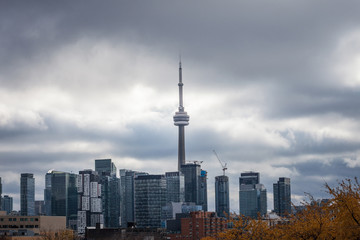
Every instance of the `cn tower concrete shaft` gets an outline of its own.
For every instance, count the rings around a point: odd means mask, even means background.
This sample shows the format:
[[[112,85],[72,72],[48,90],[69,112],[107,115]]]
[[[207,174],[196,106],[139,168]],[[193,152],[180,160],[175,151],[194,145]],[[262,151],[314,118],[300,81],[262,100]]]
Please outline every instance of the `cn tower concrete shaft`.
[[[179,64],[179,84],[178,82],[179,90],[179,107],[178,112],[176,112],[173,118],[174,120],[174,126],[178,126],[179,130],[178,145],[178,171],[181,171],[181,165],[185,165],[185,131],[184,127],[188,125],[189,123],[189,115],[184,111],[183,100],[183,89],[182,76],[182,72],[181,61]]]

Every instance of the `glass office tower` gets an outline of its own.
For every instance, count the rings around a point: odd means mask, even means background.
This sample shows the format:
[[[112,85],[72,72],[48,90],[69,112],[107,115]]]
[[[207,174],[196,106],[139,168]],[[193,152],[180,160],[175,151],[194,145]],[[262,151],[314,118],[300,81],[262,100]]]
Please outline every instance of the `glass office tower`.
[[[22,216],[31,216],[35,215],[35,180],[32,173],[23,173],[21,174],[20,183],[20,208],[21,206],[20,212]]]
[[[278,182],[273,184],[274,204],[274,211],[280,216],[286,216],[286,215],[291,213],[291,193],[290,182],[290,178],[282,177],[277,181]]]
[[[121,227],[125,228],[129,226],[134,225],[135,221],[135,184],[134,182],[136,177],[142,175],[147,175],[149,174],[145,172],[141,172],[130,170],[124,169],[120,169],[120,186],[121,184],[120,194],[121,222],[120,220]]]
[[[5,213],[9,214],[12,210],[13,212],[13,198],[7,195],[3,195],[5,196],[2,199],[2,210],[7,212]]]
[[[197,205],[201,205],[204,211],[207,211],[207,172],[201,169],[201,168],[200,164],[196,163],[190,163],[183,165],[181,165],[181,171],[184,175],[185,181],[185,202],[193,202]]]
[[[164,175],[140,175],[135,178],[135,219],[137,227],[142,228],[161,228],[161,219],[162,207],[166,205],[167,192],[166,179]]]
[[[256,172],[247,172],[245,173],[241,173],[239,180],[239,193],[240,215],[248,217],[257,218],[259,214],[262,216],[266,215],[267,209],[267,204],[266,189],[263,184],[260,184],[260,174]]]
[[[45,210],[45,214],[49,216],[66,216],[67,226],[73,229],[76,229],[77,221],[77,208],[78,204],[77,187],[77,174],[59,171],[49,171],[45,177],[45,188],[44,192]]]
[[[185,200],[185,190],[184,175],[180,172],[175,171],[177,172],[166,172],[165,174],[167,185],[167,202],[184,202]]]
[[[116,177],[116,168],[114,164],[111,159],[96,159],[95,162],[95,171],[99,173],[100,178],[100,182],[102,187],[101,190],[102,206],[104,221],[104,226],[107,227],[115,228],[119,227],[120,217],[120,179]]]

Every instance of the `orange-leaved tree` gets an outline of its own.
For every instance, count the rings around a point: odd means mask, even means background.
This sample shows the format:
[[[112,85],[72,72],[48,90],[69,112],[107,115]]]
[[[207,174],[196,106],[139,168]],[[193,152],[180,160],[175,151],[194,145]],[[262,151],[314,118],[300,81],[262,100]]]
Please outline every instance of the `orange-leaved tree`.
[[[220,233],[217,237],[211,239],[222,240],[263,239],[261,240],[274,239],[314,239],[360,239],[360,185],[356,177],[354,180],[346,179],[342,181],[335,187],[331,187],[327,184],[325,184],[327,191],[330,195],[329,201],[320,203],[316,201],[309,195],[310,201],[305,203],[303,210],[295,214],[290,215],[278,222],[278,224],[271,224],[269,219],[252,219],[241,217],[235,219],[231,218],[229,221],[233,223],[233,227],[228,229],[224,232]]]

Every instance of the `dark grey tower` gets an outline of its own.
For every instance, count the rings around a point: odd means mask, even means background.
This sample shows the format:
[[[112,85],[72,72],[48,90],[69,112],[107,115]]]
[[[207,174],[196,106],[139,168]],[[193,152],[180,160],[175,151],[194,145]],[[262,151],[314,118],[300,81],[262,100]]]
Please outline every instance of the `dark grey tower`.
[[[185,165],[185,134],[184,127],[188,125],[189,123],[189,115],[186,114],[188,113],[184,111],[183,100],[183,88],[182,77],[182,73],[181,60],[179,63],[179,84],[178,82],[179,90],[179,108],[178,112],[176,112],[173,118],[174,120],[174,125],[179,127],[178,146],[178,171],[181,171],[181,165]]]
[[[282,177],[277,181],[278,182],[273,184],[274,205],[274,211],[280,216],[285,216],[291,213],[291,195],[290,178]]]
[[[216,212],[219,217],[228,217],[229,215],[229,180],[228,176],[223,175],[221,176],[216,176],[215,179],[215,198]]]

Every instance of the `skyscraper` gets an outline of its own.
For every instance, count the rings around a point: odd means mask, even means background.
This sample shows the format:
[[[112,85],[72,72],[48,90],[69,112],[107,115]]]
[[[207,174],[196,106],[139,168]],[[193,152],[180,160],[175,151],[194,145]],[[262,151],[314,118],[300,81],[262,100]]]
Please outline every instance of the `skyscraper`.
[[[186,114],[188,113],[184,111],[183,100],[183,89],[182,76],[182,72],[181,61],[179,64],[179,84],[178,82],[179,90],[179,105],[178,112],[176,112],[173,118],[174,120],[174,125],[178,127],[179,131],[178,136],[178,171],[181,171],[181,166],[185,164],[185,134],[184,127],[188,125],[189,123],[189,115]]]
[[[101,177],[101,175],[104,175],[108,176],[115,175],[117,170],[115,164],[113,163],[111,159],[96,159],[95,162],[95,171],[97,171]]]
[[[291,213],[291,193],[290,182],[290,178],[282,177],[277,181],[278,182],[273,184],[274,207],[274,211],[280,216],[284,216]]]
[[[185,190],[184,175],[180,172],[176,171],[178,172],[167,172],[165,173],[167,189],[167,202],[184,202],[185,200]]]
[[[120,203],[121,215],[120,213],[121,219],[121,227],[125,228],[129,225],[133,224],[135,221],[135,186],[134,180],[137,176],[144,175],[148,175],[148,173],[124,169],[120,169],[120,183],[121,187],[120,192]]]
[[[120,215],[120,179],[116,177],[116,168],[114,164],[111,159],[96,159],[95,162],[95,169],[98,173],[100,177],[101,183],[102,188],[101,189],[102,207],[104,219],[104,227],[110,227],[114,228],[119,227]]]
[[[199,201],[197,204],[202,206],[204,212],[208,211],[207,194],[207,173],[206,171],[201,169],[199,179],[199,185],[198,189],[199,193]]]
[[[103,224],[102,204],[101,193],[101,189],[100,178],[97,172],[90,169],[87,170],[79,171],[78,182],[77,187],[78,185],[78,224],[77,228],[78,230],[78,234],[85,234],[85,227],[95,227],[97,223]]]
[[[143,228],[161,228],[161,219],[162,207],[166,205],[167,190],[166,183],[166,179],[164,175],[140,175],[135,178],[135,220],[138,227]]]
[[[77,174],[59,171],[50,170],[46,175],[45,179],[44,202],[45,200],[45,214],[51,216],[66,216],[67,226],[73,229],[76,229],[77,221],[78,193],[77,195]]]
[[[13,212],[13,198],[7,195],[4,195],[3,199],[2,197],[2,210],[7,212],[8,215],[12,210]]]
[[[44,196],[45,214],[46,216],[50,216],[52,215],[51,208],[51,186],[52,170],[50,170],[46,173],[45,178],[45,183]]]
[[[23,173],[21,174],[20,183],[20,204],[21,210],[20,208],[21,215],[26,216],[31,216],[35,215],[35,180],[32,173]]]
[[[229,180],[228,176],[223,175],[221,176],[216,176],[215,179],[215,202],[216,212],[219,217],[225,217],[229,216],[229,208],[230,210],[229,203]]]
[[[247,172],[245,173],[241,173],[241,177],[239,179],[239,194],[240,214],[248,217],[257,218],[259,213],[263,217],[267,211],[267,206],[266,189],[263,184],[260,184],[260,174],[256,172]]]
[[[200,165],[197,161],[193,163],[189,163],[181,166],[181,171],[184,175],[185,181],[185,202],[193,202],[197,205],[201,205],[203,209],[201,210],[207,211],[207,175],[206,171],[202,170]]]

